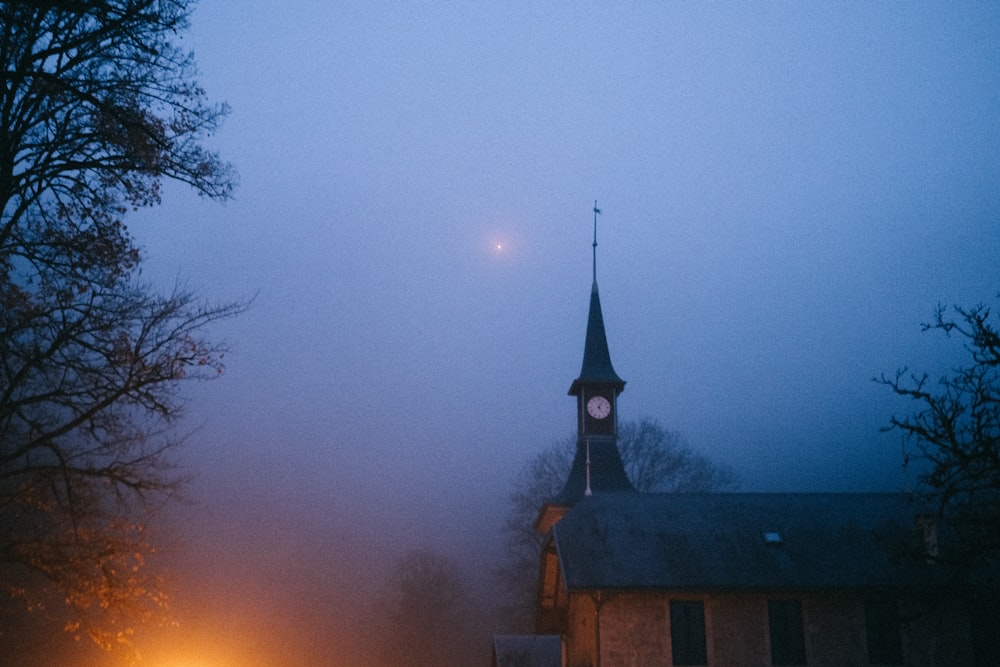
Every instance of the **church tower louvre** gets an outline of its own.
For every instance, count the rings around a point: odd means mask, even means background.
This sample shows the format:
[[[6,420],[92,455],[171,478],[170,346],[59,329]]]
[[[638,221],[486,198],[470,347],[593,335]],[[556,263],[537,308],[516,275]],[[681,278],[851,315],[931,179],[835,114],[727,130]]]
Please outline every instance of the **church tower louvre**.
[[[572,383],[568,394],[576,397],[578,434],[576,452],[566,483],[560,493],[543,506],[535,525],[537,531],[545,533],[580,499],[589,495],[610,492],[636,492],[626,474],[617,443],[618,419],[617,400],[626,383],[615,373],[610,356],[596,277],[597,219],[600,212],[595,201],[594,212],[593,275],[583,359],[580,374]]]

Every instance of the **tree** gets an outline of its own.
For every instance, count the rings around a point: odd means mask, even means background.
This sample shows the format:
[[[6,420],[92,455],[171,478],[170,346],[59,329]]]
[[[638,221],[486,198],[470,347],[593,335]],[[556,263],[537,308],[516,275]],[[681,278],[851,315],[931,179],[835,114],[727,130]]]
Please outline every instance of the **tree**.
[[[479,639],[473,632],[471,595],[469,588],[456,563],[445,556],[430,550],[418,549],[407,553],[397,562],[390,578],[385,602],[386,630],[381,638],[385,652],[383,663],[405,667],[447,667],[480,663],[475,647]]]
[[[502,611],[512,631],[529,631],[532,627],[540,551],[544,537],[533,530],[533,524],[544,502],[556,496],[565,484],[576,450],[576,435],[554,442],[549,448],[539,452],[523,466],[515,478],[513,490],[510,495],[510,509],[503,525],[507,554],[506,564],[498,570],[497,576],[504,588],[512,593],[511,604]],[[636,490],[642,492],[705,492],[726,490],[738,486],[737,477],[730,469],[712,462],[692,449],[678,432],[665,430],[656,420],[644,418],[637,421],[625,422],[619,425],[618,448],[628,476]]]
[[[645,418],[636,421],[626,422],[620,426],[618,444],[623,463],[630,480],[638,492],[709,492],[726,490],[737,487],[737,478],[733,471],[695,452],[678,432],[665,430],[656,420]],[[561,481],[565,482],[565,472]],[[575,449],[575,437],[573,443]]]
[[[956,574],[996,562],[1000,554],[1000,433],[1000,323],[987,306],[979,305],[970,309],[938,307],[933,321],[921,328],[957,337],[963,344],[966,361],[932,383],[927,373],[912,373],[904,368],[889,376],[882,375],[875,381],[919,405],[912,415],[892,417],[886,430],[899,430],[904,436],[904,464],[916,470],[915,497],[921,506],[928,509],[942,529],[952,533],[935,556],[942,562],[954,566]]]
[[[147,564],[156,551],[147,526],[151,510],[178,490],[180,479],[170,455],[177,442],[168,429],[181,414],[180,379],[210,378],[222,370],[223,347],[204,338],[205,325],[240,312],[245,304],[206,305],[182,287],[162,296],[137,279],[142,256],[123,222],[128,210],[158,204],[163,180],[181,181],[212,200],[229,198],[235,181],[230,167],[201,145],[225,115],[225,107],[208,105],[204,91],[194,82],[194,60],[174,43],[188,24],[190,0],[107,0],[94,2],[41,0],[34,2],[0,2],[0,52],[4,81],[0,96],[0,450],[0,593],[23,601],[32,611],[66,604],[66,629],[87,634],[105,648],[126,642],[134,624],[161,609],[166,596]]]

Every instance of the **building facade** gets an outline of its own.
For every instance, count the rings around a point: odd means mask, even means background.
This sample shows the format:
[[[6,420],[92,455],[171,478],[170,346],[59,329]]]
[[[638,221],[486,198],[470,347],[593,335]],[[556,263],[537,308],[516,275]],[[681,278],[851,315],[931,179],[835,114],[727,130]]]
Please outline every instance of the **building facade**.
[[[986,654],[976,653],[975,612],[967,591],[956,590],[935,564],[920,556],[919,536],[906,499],[894,494],[725,494],[596,494],[577,503],[550,529],[542,559],[536,631],[563,638],[565,666],[574,667],[697,665],[732,666],[808,665],[827,666],[909,665],[924,666],[995,664]]]
[[[508,636],[495,642],[494,663],[497,667],[660,667],[675,665],[766,667],[773,665],[958,667],[1000,665],[1000,608],[992,585],[976,591],[958,585],[937,562],[940,545],[935,526],[900,494],[748,494],[639,494],[628,480],[617,445],[618,398],[625,386],[611,363],[596,277],[596,212],[595,208],[594,272],[582,366],[568,393],[576,398],[577,451],[564,488],[540,509],[534,528],[546,537],[540,559],[535,642]]]

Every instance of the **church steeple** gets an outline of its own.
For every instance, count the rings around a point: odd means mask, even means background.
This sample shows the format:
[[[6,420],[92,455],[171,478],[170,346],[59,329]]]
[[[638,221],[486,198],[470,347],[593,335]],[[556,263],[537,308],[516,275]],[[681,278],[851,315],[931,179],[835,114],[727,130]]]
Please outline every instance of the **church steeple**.
[[[600,301],[596,275],[597,217],[600,211],[595,200],[594,205],[593,267],[591,295],[583,362],[580,375],[573,383],[569,391],[570,395],[578,395],[582,384],[597,382],[617,385],[617,393],[623,389],[625,382],[615,373],[610,358]]]
[[[624,387],[625,383],[616,373],[611,362],[597,283],[595,279],[592,285],[588,321],[585,341],[583,361],[579,377],[573,381],[569,391],[569,395],[578,395],[583,385],[597,383],[611,384],[616,386],[619,394]]]
[[[543,507],[535,526],[544,533],[572,506],[584,496],[604,492],[634,492],[623,465],[617,445],[617,399],[626,384],[616,373],[611,362],[596,278],[596,219],[600,211],[594,202],[594,270],[583,358],[580,374],[572,383],[568,393],[577,398],[577,419],[578,427],[577,450],[566,484],[560,493]]]

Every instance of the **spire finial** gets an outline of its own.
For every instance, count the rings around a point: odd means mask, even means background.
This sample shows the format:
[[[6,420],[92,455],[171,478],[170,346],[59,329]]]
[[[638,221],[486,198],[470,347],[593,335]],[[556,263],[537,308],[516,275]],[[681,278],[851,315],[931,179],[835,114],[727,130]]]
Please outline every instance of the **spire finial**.
[[[601,213],[600,209],[597,206],[597,200],[595,200],[593,209],[594,217],[594,227],[593,250],[593,281],[596,285],[596,259],[597,237],[597,215]]]

